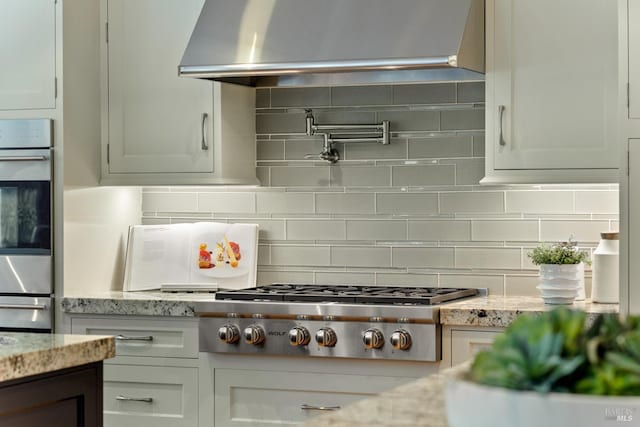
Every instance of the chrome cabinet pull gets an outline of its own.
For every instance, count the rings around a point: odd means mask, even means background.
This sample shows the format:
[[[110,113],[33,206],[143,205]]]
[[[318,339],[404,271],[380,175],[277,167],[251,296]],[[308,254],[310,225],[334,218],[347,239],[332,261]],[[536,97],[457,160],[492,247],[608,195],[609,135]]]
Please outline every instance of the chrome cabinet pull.
[[[0,161],[44,161],[48,160],[48,156],[0,156]]]
[[[46,305],[39,305],[19,304],[0,304],[0,309],[9,309],[30,310],[44,310],[48,309]]]
[[[209,146],[206,140],[206,121],[208,117],[208,113],[202,113],[201,130],[201,138],[202,136],[201,143],[201,149],[204,151],[208,150]]]
[[[153,402],[153,398],[149,397],[144,397],[140,398],[119,395],[115,397],[116,400],[121,401],[129,401],[138,402],[151,403]]]
[[[504,140],[503,133],[503,114],[505,109],[505,105],[500,105],[498,106],[499,118],[499,143],[502,147],[506,145],[506,141]]]
[[[303,404],[299,406],[301,410],[307,410],[328,411],[335,411],[341,409],[341,406],[319,406],[313,405]]]
[[[121,341],[153,341],[153,336],[125,336],[120,334],[115,337],[116,340]]]

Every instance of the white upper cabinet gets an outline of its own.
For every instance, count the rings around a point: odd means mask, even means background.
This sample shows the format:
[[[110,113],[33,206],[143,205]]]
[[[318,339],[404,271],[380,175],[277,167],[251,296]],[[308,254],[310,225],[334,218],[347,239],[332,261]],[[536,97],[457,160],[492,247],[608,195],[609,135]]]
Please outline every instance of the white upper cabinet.
[[[103,93],[106,104],[108,126],[103,126],[103,184],[159,184],[210,183],[255,184],[255,90],[251,88],[233,87],[198,79],[178,77],[177,68],[205,0],[106,0],[108,28],[106,51],[107,69],[103,70],[107,80]],[[243,120],[233,126],[224,121],[222,108],[237,110],[233,120]],[[222,155],[233,151],[224,144],[234,144],[232,160],[221,159]],[[241,126],[241,132],[237,132],[236,125]]]
[[[54,0],[1,0],[0,9],[0,110],[49,109],[55,108],[56,87],[55,51],[56,29],[55,23],[56,7]]]
[[[617,5],[609,0],[567,0],[560,2],[552,0],[488,0],[486,4],[487,33],[486,82],[486,176],[482,183],[539,183],[616,182],[619,161],[616,137],[617,57]]]

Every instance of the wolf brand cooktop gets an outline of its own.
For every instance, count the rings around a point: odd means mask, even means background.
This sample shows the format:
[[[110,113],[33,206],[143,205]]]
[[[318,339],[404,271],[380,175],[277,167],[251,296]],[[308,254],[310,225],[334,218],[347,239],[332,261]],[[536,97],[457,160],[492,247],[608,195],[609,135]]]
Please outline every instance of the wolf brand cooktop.
[[[342,285],[286,284],[279,283],[247,289],[220,291],[215,294],[215,301],[196,302],[196,312],[200,318],[200,350],[204,352],[267,355],[330,357],[431,361],[440,361],[439,304],[480,294],[477,289],[400,287]]]
[[[219,291],[215,296],[216,300],[270,301],[297,302],[343,303],[358,304],[389,304],[412,305],[430,305],[437,304],[452,300],[477,295],[477,289],[447,288],[391,287],[374,286],[335,285],[273,284],[254,288],[224,291]]]

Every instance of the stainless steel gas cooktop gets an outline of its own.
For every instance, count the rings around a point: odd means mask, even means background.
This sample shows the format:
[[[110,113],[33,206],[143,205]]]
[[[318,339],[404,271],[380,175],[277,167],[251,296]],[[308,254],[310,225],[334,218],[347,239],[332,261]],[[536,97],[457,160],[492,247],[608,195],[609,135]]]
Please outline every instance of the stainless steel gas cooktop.
[[[275,284],[245,289],[216,292],[215,301],[198,302],[195,309],[200,319],[200,350],[206,352],[266,355],[333,357],[429,361],[440,360],[439,304],[458,299],[478,295],[478,289],[450,288],[382,287],[342,285]]]
[[[452,300],[477,295],[477,289],[447,288],[391,287],[374,286],[336,285],[273,284],[254,288],[218,292],[215,296],[216,300],[270,301],[297,302],[317,302],[363,304],[432,305]]]

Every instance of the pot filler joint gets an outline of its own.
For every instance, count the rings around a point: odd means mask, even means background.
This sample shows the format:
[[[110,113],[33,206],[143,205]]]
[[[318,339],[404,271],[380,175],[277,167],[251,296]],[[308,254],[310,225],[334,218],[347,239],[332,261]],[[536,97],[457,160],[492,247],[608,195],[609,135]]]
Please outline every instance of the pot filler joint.
[[[306,136],[322,135],[324,137],[322,151],[318,154],[309,154],[305,155],[305,159],[323,160],[332,164],[337,163],[340,159],[340,155],[333,143],[380,143],[384,145],[390,144],[390,122],[386,120],[376,124],[316,124],[312,109],[306,109]]]

